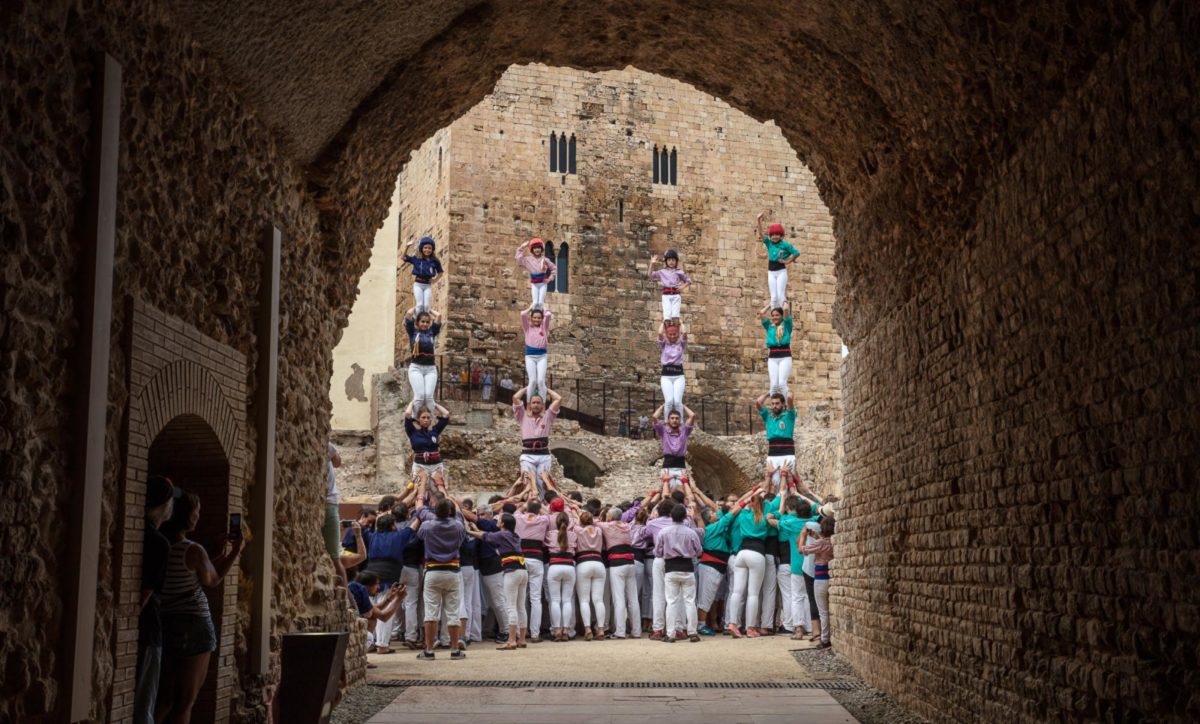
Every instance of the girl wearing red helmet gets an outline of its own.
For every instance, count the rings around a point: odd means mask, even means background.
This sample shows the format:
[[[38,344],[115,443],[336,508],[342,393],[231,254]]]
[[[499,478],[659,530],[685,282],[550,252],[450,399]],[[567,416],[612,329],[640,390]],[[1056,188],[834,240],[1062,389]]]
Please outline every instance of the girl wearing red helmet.
[[[534,238],[529,241],[520,245],[516,251],[516,260],[518,265],[530,272],[531,298],[531,309],[539,310],[544,307],[547,288],[547,283],[556,277],[556,267],[545,255],[545,244],[540,238]]]
[[[784,239],[784,226],[778,223],[771,224],[765,236],[763,235],[762,222],[766,212],[758,214],[756,221],[756,233],[766,247],[768,255],[768,284],[770,292],[770,309],[782,309],[786,303],[786,290],[788,277],[787,266],[793,263],[799,257],[799,251]]]

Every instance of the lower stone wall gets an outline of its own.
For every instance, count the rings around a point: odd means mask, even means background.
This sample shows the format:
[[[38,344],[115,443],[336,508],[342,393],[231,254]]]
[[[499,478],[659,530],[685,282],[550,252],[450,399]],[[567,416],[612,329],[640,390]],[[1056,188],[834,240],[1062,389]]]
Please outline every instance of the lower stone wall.
[[[1194,3],[1161,3],[997,171],[956,256],[853,347],[845,364],[847,493],[839,526],[833,605],[835,645],[866,678],[921,714],[935,721],[1196,720],[1200,715],[1200,678],[1194,657],[1200,641],[1200,508],[1195,475],[1200,463],[1197,384],[1200,322],[1196,300],[1198,264],[1195,198],[1200,198],[1195,118],[1200,117],[1200,98],[1176,90],[1198,86],[1200,11]]]

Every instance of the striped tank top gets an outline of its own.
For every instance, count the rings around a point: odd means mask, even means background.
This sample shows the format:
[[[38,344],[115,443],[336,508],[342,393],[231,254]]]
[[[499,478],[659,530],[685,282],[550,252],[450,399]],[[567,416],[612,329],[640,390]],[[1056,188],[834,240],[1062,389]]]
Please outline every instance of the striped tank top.
[[[161,596],[161,614],[166,615],[191,615],[205,617],[210,617],[208,601],[203,591],[196,573],[186,566],[186,552],[192,546],[197,544],[185,538],[172,543],[169,554]]]

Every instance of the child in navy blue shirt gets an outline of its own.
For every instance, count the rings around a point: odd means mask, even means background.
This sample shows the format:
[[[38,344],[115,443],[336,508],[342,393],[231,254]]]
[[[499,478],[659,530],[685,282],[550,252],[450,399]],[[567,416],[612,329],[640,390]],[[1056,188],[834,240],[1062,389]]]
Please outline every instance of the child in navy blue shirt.
[[[423,236],[419,241],[417,247],[417,255],[413,256],[406,253],[413,244],[406,245],[403,257],[403,262],[412,266],[414,306],[417,311],[427,311],[431,309],[431,286],[443,273],[443,267],[435,255],[436,247],[434,239],[428,236]]]

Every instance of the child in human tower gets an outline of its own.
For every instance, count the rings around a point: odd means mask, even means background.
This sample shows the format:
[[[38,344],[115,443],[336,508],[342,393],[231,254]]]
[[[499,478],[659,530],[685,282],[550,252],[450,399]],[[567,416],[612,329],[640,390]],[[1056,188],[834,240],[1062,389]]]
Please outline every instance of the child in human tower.
[[[680,266],[678,253],[672,248],[666,252],[663,258],[664,268],[655,271],[654,267],[659,260],[656,254],[650,260],[650,277],[659,283],[661,289],[663,321],[679,320],[681,312],[681,292],[693,282]]]
[[[530,273],[531,303],[531,309],[540,309],[544,308],[548,282],[556,277],[556,267],[545,255],[545,244],[540,238],[534,238],[519,246],[516,251],[516,262]]]
[[[786,292],[788,280],[788,267],[799,258],[799,251],[791,244],[784,240],[784,226],[779,223],[772,223],[764,237],[762,225],[765,212],[758,214],[756,221],[756,233],[766,247],[768,258],[768,282],[770,297],[769,308],[784,308],[786,301]]]

